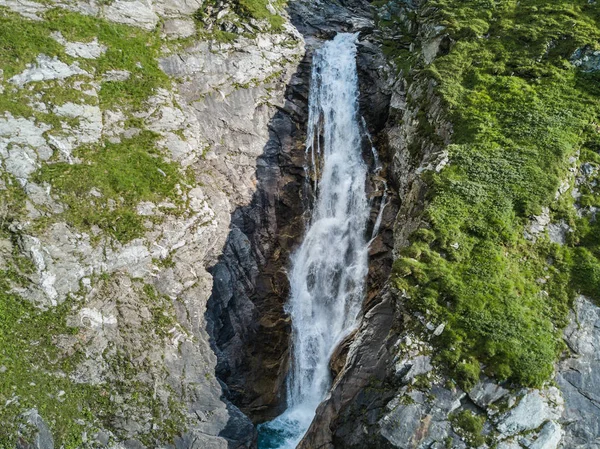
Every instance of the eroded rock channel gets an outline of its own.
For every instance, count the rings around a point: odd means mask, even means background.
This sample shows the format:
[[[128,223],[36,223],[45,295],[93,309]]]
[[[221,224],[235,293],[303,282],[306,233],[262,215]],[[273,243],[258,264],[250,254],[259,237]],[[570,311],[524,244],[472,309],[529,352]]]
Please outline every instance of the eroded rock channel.
[[[380,231],[370,247],[368,285],[364,306],[369,307],[369,300],[377,296],[391,268],[392,224],[398,209],[393,181],[386,179],[390,160],[385,141],[380,134],[387,120],[390,92],[380,49],[371,42],[373,27],[370,6],[366,1],[340,6],[295,2],[290,5],[290,14],[295,25],[305,36],[306,54],[288,86],[285,103],[269,124],[270,138],[257,162],[257,190],[250,205],[235,211],[225,251],[219,261],[210,271],[214,278],[213,293],[208,303],[206,317],[218,360],[217,375],[226,386],[226,397],[256,423],[264,422],[280,414],[286,407],[286,378],[289,367],[291,322],[283,308],[289,296],[289,281],[287,275],[291,254],[297,247],[303,234],[308,210],[313,199],[312,180],[307,180],[306,125],[308,114],[308,92],[313,51],[338,32],[359,32],[357,61],[359,70],[361,127],[363,156],[370,167],[366,190],[370,199],[371,217],[367,231],[370,236],[379,217]],[[348,346],[348,340],[337,351],[331,366],[334,377],[343,365]],[[380,216],[381,201],[387,202]],[[381,170],[376,170],[376,164],[381,164]]]

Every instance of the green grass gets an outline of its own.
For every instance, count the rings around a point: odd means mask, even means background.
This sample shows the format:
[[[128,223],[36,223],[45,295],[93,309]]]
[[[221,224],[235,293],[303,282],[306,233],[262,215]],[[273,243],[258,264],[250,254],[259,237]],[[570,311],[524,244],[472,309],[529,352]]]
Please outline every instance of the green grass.
[[[486,420],[484,416],[475,415],[470,411],[464,410],[452,416],[451,415],[450,420],[456,432],[468,442],[473,447],[479,447],[485,443],[485,438],[482,434],[484,425]]]
[[[88,230],[94,225],[123,243],[144,235],[143,218],[136,213],[136,206],[141,201],[178,200],[177,186],[181,179],[177,164],[165,161],[155,147],[155,134],[148,132],[143,132],[134,138],[115,144],[108,142],[78,149],[75,156],[83,158],[86,162],[79,164],[58,163],[46,164],[33,176],[35,181],[41,183],[48,182],[68,207],[63,218],[76,227]],[[99,199],[89,193],[94,188],[102,195]]]
[[[267,0],[237,0],[236,3],[244,16],[249,16],[258,20],[267,20],[273,30],[280,30],[285,20],[280,15],[271,13],[267,8]],[[281,7],[277,1],[274,4]]]
[[[24,424],[21,413],[35,407],[50,427],[57,447],[63,444],[65,448],[76,448],[82,446],[81,433],[90,428],[76,422],[83,417],[92,427],[112,409],[106,387],[75,383],[68,378],[78,360],[84,356],[82,350],[75,345],[75,352],[67,355],[55,345],[64,336],[73,336],[79,330],[66,326],[66,316],[71,311],[72,303],[68,301],[56,308],[46,311],[41,311],[23,299],[9,293],[9,281],[25,281],[16,271],[0,272],[0,366],[4,370],[0,377],[0,421],[3,430],[0,439],[0,448],[15,447],[19,426]],[[12,402],[5,406],[8,400]]]
[[[425,216],[432,230],[417,233],[394,266],[397,286],[408,293],[410,307],[428,315],[428,319],[448,323],[438,342],[440,348],[438,359],[465,389],[479,378],[480,365],[488,375],[520,385],[539,386],[551,377],[555,360],[563,348],[560,336],[571,299],[578,291],[598,298],[600,273],[598,245],[588,250],[582,237],[589,234],[581,219],[576,234],[581,241],[572,243],[574,249],[562,248],[541,239],[535,245],[522,237],[530,216],[540,213],[543,206],[550,206],[555,219],[565,215],[573,226],[577,225],[569,198],[560,203],[553,200],[560,182],[569,176],[570,158],[589,145],[592,126],[600,115],[600,100],[592,79],[574,69],[568,60],[576,48],[586,45],[596,46],[600,35],[597,6],[582,0],[574,2],[459,0],[436,0],[425,3],[418,20],[444,24],[455,42],[449,53],[437,58],[431,66],[415,65],[409,79],[416,81],[433,78],[455,131],[449,148],[451,164],[439,173],[424,176],[430,187]],[[419,132],[422,138],[439,140],[425,118]],[[388,43],[388,52],[394,57],[394,43]],[[413,104],[424,99],[408,98]],[[410,149],[418,155],[420,146]],[[406,51],[398,45],[398,55]]]
[[[39,21],[32,21],[24,19],[16,13],[10,12],[4,8],[0,8],[0,66],[4,71],[4,78],[7,79],[21,72],[25,69],[26,64],[34,62],[40,53],[45,54],[50,57],[57,56],[66,62],[72,60],[65,55],[63,47],[49,36],[47,25]]]
[[[153,94],[158,88],[171,86],[168,77],[159,67],[158,62],[162,44],[158,30],[150,32],[133,27],[109,22],[103,19],[87,16],[57,8],[46,11],[43,21],[31,21],[0,7],[0,65],[3,69],[5,80],[21,72],[27,63],[34,63],[39,54],[56,57],[67,63],[72,63],[74,59],[64,53],[64,48],[51,37],[51,32],[60,32],[69,41],[89,42],[95,38],[107,47],[107,51],[96,60],[80,60],[79,65],[99,79],[109,70],[127,70],[132,74],[127,81],[112,81],[103,83],[99,94],[101,106],[105,109],[116,107],[123,109],[127,107],[140,108],[144,100]]]

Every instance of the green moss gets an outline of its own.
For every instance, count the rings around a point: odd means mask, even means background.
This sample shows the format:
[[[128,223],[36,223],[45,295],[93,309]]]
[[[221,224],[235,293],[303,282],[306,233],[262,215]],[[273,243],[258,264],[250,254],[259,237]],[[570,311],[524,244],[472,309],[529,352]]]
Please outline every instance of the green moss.
[[[485,438],[482,434],[484,425],[486,420],[484,416],[476,415],[470,411],[464,410],[450,417],[450,420],[456,432],[462,437],[473,447],[479,447],[485,443]]]
[[[596,296],[598,263],[596,248],[569,250],[540,239],[534,244],[523,237],[531,216],[550,206],[555,217],[568,216],[573,204],[568,197],[556,202],[554,197],[561,181],[569,177],[570,160],[581,148],[592,147],[589,127],[600,115],[599,91],[588,75],[578,71],[567,61],[577,47],[599,45],[598,8],[585,0],[548,2],[537,0],[495,2],[484,0],[432,0],[419,11],[419,21],[445,25],[455,45],[428,66],[421,62],[413,67],[410,79],[419,82],[433,77],[454,130],[448,166],[438,174],[423,176],[430,186],[425,215],[431,228],[413,236],[411,245],[393,265],[397,286],[408,293],[410,306],[438,322],[447,323],[444,333],[436,340],[441,349],[438,358],[466,389],[477,379],[481,363],[488,374],[523,385],[538,386],[552,376],[554,360],[562,348],[559,329],[565,324],[569,303],[577,291]],[[442,145],[422,111],[419,120],[419,139]],[[600,204],[592,188],[582,200],[588,204]],[[426,110],[423,97],[408,100]],[[581,238],[577,245],[589,246],[594,238]],[[586,218],[577,224],[571,216],[570,223],[585,227]],[[413,149],[415,159],[420,158],[420,146]],[[592,229],[576,235],[593,235]],[[398,55],[406,51],[398,44]]]
[[[176,202],[179,197],[177,189],[181,176],[175,163],[165,162],[157,151],[154,143],[156,136],[149,132],[144,132],[134,138],[114,144],[109,142],[78,149],[75,156],[82,158],[85,162],[80,164],[56,163],[44,165],[32,178],[37,182],[50,184],[68,208],[63,217],[57,216],[56,220],[63,218],[73,225],[86,230],[96,226],[123,243],[143,235],[144,229],[142,217],[137,214],[136,207],[140,201],[159,201],[169,199]],[[90,192],[95,189],[101,197],[94,196]]]

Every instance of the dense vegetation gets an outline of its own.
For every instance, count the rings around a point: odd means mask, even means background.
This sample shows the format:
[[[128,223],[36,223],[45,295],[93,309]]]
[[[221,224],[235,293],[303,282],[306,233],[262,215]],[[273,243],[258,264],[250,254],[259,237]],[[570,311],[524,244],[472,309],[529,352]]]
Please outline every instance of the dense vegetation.
[[[569,305],[578,292],[600,299],[600,229],[585,208],[578,216],[573,205],[572,187],[575,179],[569,168],[588,162],[594,171],[598,170],[600,143],[597,124],[600,111],[600,73],[584,73],[569,61],[578,48],[599,48],[600,31],[600,6],[586,0],[565,1],[525,0],[432,0],[425,2],[417,19],[423,24],[443,25],[453,44],[429,66],[415,59],[401,42],[387,42],[386,51],[398,57],[411,82],[434,78],[454,131],[449,149],[451,163],[438,174],[426,173],[430,193],[425,214],[431,228],[418,230],[395,264],[397,286],[410,298],[406,304],[434,321],[446,323],[445,330],[437,340],[441,349],[438,357],[465,389],[478,379],[481,367],[490,375],[522,385],[537,386],[551,378],[553,364],[562,349],[560,332],[565,323]],[[542,207],[548,207],[553,221],[564,220],[572,229],[566,246],[551,242],[545,234],[533,239],[524,237],[532,216],[542,213]],[[592,180],[581,188],[580,207],[600,204]],[[424,113],[420,131],[425,138],[438,138]],[[557,190],[563,181],[568,181],[572,189],[557,196]],[[386,18],[385,27],[401,26],[400,18]]]

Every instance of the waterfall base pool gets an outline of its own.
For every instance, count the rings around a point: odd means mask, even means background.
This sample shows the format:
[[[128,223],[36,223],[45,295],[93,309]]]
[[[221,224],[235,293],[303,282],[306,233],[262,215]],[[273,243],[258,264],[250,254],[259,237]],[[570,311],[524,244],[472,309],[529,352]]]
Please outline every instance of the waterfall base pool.
[[[258,449],[295,449],[297,445],[310,425],[314,411],[308,414],[304,414],[304,417],[296,416],[292,411],[288,410],[283,414],[271,421],[258,426]]]

